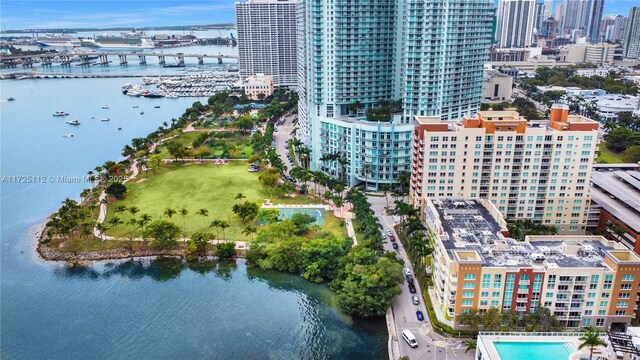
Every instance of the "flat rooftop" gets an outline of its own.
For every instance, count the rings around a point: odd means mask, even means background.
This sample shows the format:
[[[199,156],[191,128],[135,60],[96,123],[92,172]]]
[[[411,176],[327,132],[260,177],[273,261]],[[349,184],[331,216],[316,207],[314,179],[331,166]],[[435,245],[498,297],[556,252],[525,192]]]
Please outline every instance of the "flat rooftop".
[[[450,259],[459,262],[467,262],[480,264],[493,267],[537,267],[544,268],[609,267],[603,262],[606,251],[614,250],[627,249],[613,241],[609,241],[600,236],[528,236],[525,241],[520,241],[501,235],[505,230],[491,214],[489,210],[477,200],[463,199],[437,199],[432,202],[438,214],[445,236],[440,237]]]
[[[622,164],[610,165],[603,165],[595,166],[591,176],[591,182],[590,193],[592,200],[613,216],[625,224],[635,232],[640,234],[640,167],[636,164]]]

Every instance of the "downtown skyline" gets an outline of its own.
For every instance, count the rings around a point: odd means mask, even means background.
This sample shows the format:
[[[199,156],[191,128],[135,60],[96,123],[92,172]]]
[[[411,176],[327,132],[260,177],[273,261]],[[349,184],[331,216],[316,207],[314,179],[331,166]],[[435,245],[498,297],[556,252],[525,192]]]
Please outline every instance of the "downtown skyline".
[[[141,27],[174,25],[178,26],[201,25],[230,22],[235,22],[234,0],[204,1],[200,0],[190,1],[188,5],[181,1],[170,0],[152,1],[99,1],[90,3],[79,1],[53,1],[45,0],[35,1],[7,0],[0,3],[0,22],[2,30],[14,30],[60,28],[72,29],[77,28]],[[636,0],[606,0],[603,15],[616,14],[626,16],[629,12],[630,7],[635,4]]]

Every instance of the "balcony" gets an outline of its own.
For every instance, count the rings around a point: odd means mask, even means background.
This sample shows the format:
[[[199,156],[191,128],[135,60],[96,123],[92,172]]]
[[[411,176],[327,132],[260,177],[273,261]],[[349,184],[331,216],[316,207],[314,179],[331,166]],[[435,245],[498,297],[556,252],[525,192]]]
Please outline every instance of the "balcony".
[[[520,280],[519,283],[519,285],[524,285],[529,286],[530,284],[530,280]]]
[[[520,294],[527,294],[529,293],[529,289],[518,289],[517,293]]]

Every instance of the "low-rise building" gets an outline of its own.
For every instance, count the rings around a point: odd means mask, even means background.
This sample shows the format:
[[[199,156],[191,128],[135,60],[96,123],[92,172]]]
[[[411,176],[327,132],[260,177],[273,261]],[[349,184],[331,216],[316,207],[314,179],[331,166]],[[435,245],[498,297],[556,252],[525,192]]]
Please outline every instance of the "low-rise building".
[[[260,98],[259,94],[264,94],[264,98],[271,96],[273,93],[274,88],[273,81],[273,76],[269,75],[261,74],[256,74],[256,75],[247,77],[245,81],[242,85],[244,89],[246,96],[254,100]]]
[[[410,193],[410,201],[417,207],[423,206],[427,199],[441,197],[464,197],[489,199],[505,216],[516,219],[529,219],[537,223],[557,227],[561,234],[576,234],[585,232],[585,214],[589,199],[589,181],[597,143],[598,122],[582,116],[570,115],[567,106],[553,105],[549,120],[528,121],[515,111],[483,111],[472,117],[465,117],[460,121],[441,121],[439,117],[415,117],[414,147]]]
[[[586,102],[594,102],[597,104],[597,108],[599,119],[603,123],[610,120],[615,122],[618,118],[620,113],[625,112],[631,112],[640,115],[640,97],[628,95],[614,94],[607,94],[605,95],[582,95],[585,99]]]
[[[579,329],[590,326],[606,330],[611,326],[625,328],[636,315],[636,297],[640,283],[640,257],[619,243],[608,240],[601,236],[526,236],[524,241],[517,241],[508,237],[506,222],[496,207],[489,201],[481,199],[457,198],[444,198],[425,201],[420,208],[426,227],[436,235],[433,256],[434,307],[445,310],[455,329],[465,329],[458,323],[459,316],[474,309],[482,313],[491,308],[496,308],[502,312],[513,310],[523,314],[532,312],[538,307],[546,307],[567,329]]]
[[[608,68],[600,67],[598,68],[588,68],[578,69],[576,70],[576,74],[577,76],[588,77],[598,76],[602,77],[606,77],[609,73],[610,69]]]
[[[575,63],[585,63],[600,64],[607,63],[609,64],[613,62],[615,53],[618,46],[610,44],[584,44],[582,45],[572,45],[561,48],[559,57],[560,61],[563,61]]]
[[[512,77],[494,69],[484,69],[483,90],[483,101],[487,102],[506,101],[510,101],[513,94],[513,79]]]
[[[591,185],[590,189],[591,201],[587,224],[588,230],[593,233],[600,231],[605,233],[608,238],[616,240],[631,250],[640,255],[640,164],[600,164],[595,166],[591,178]]]

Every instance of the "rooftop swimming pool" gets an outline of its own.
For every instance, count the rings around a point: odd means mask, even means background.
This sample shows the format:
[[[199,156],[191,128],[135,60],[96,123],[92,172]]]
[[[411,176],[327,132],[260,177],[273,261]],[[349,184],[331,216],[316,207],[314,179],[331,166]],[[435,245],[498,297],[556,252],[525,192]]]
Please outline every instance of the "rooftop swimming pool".
[[[577,351],[576,347],[571,343],[565,342],[492,342],[502,360],[568,360],[571,353]]]

